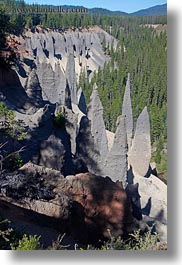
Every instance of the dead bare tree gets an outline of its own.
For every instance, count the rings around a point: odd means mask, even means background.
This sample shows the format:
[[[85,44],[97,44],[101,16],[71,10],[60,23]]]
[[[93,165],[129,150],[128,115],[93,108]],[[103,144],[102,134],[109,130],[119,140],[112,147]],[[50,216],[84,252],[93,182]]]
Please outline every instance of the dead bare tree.
[[[21,147],[19,150],[12,152],[5,156],[1,154],[2,150],[2,148],[9,142],[4,142],[6,143],[1,143],[0,146],[0,171],[2,171],[3,163],[3,162],[9,158],[15,156],[13,155],[19,154],[25,151],[26,150],[26,146]]]

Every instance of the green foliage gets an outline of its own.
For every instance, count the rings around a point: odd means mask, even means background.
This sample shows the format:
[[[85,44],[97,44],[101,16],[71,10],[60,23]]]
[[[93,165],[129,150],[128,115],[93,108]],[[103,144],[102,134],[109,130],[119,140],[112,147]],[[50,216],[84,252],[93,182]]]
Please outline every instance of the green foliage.
[[[157,165],[157,172],[167,174],[167,154],[165,152],[161,152],[160,156],[161,154],[161,157],[160,161]]]
[[[17,244],[19,237],[18,233],[17,233],[12,229],[10,225],[10,221],[1,217],[0,218],[0,250],[7,250],[11,249],[11,244]]]
[[[13,154],[9,157],[8,162],[9,167],[11,170],[12,171],[13,171],[23,166],[23,160],[21,159],[21,155],[18,153],[14,153],[16,154]]]
[[[9,48],[9,51],[11,51],[11,55],[10,55],[7,57],[3,55],[3,50],[8,48],[7,47],[6,38],[9,33],[10,33],[13,28],[13,26],[10,21],[10,17],[6,12],[6,5],[4,4],[0,4],[0,67],[5,68],[10,68],[13,63],[14,65],[15,59],[16,61],[16,56],[14,52]]]
[[[31,236],[33,235],[28,236],[25,234],[24,233],[23,237],[12,229],[10,225],[10,221],[9,221],[6,219],[0,217],[0,250],[36,250],[41,249],[40,238],[40,236],[35,236],[37,235]]]
[[[155,142],[153,146],[156,150],[153,154],[151,160],[155,162],[156,164],[157,173],[161,175],[167,180],[167,146],[165,137],[160,137],[158,141]]]
[[[150,229],[143,235],[141,235],[141,233],[140,229],[138,230],[137,230],[132,234],[131,235],[131,239],[125,247],[129,250],[156,250],[157,248],[157,243],[159,235],[156,233],[152,234],[152,229]]]
[[[120,236],[116,238],[111,235],[110,234],[110,239],[107,241],[98,249],[96,250],[158,250],[158,241],[159,235],[156,233],[152,233],[152,228],[149,228],[148,226],[148,230],[147,232],[143,234],[140,229],[137,230],[130,234],[129,238],[127,240],[123,240]],[[92,250],[96,249],[94,247],[89,245],[87,248],[87,250]]]
[[[40,240],[40,236],[34,235],[33,237],[32,235],[28,236],[25,234],[24,234],[22,239],[18,241],[18,246],[13,246],[13,244],[11,245],[11,249],[14,250],[39,250],[41,249]]]
[[[13,111],[8,109],[6,105],[2,102],[0,102],[0,120],[2,120],[2,122],[1,131],[9,137],[10,137],[15,140],[21,141],[27,138],[28,136],[26,129],[21,123],[15,120],[15,115]]]
[[[65,124],[66,120],[64,116],[60,111],[59,114],[58,112],[54,118],[54,122],[55,126],[57,126],[59,128],[64,128],[65,126]]]
[[[24,26],[30,27],[38,25],[43,25],[41,26],[52,28],[65,29],[71,27],[87,27],[91,26],[98,25],[102,27],[109,32],[112,25],[112,31],[113,35],[117,38],[120,31],[122,27],[129,30],[131,25],[152,24],[162,24],[166,23],[166,15],[160,16],[153,16],[139,17],[106,15],[105,13],[101,14],[97,14],[69,13],[65,13],[67,14],[53,12],[47,13],[42,13],[40,14],[36,12],[32,13],[16,13],[15,10],[17,8],[25,8],[31,7],[36,9],[37,7],[44,8],[49,6],[43,5],[39,5],[35,4],[31,5],[27,4],[23,1],[9,0],[4,0],[4,4],[3,7],[11,16],[10,20],[11,24],[11,28],[14,33],[19,34],[22,30]]]
[[[128,73],[130,73],[131,85],[131,96],[134,120],[135,124],[139,115],[145,106],[147,106],[151,122],[151,137],[152,143],[161,141],[166,142],[167,136],[167,48],[166,50],[167,44],[166,32],[161,32],[160,34],[156,34],[155,29],[142,27],[131,23],[128,29],[123,29],[117,34],[118,40],[118,45],[116,50],[110,48],[110,55],[111,59],[109,63],[105,64],[103,69],[98,68],[98,72],[93,75],[91,82],[89,82],[88,77],[85,72],[82,72],[80,77],[79,84],[83,90],[88,104],[94,82],[96,82],[98,86],[100,96],[104,109],[104,118],[107,129],[114,132],[116,128],[115,126],[118,115],[122,114],[122,106],[127,77]],[[114,26],[111,33],[115,35],[116,28]]]
[[[18,152],[17,149],[17,143],[29,138],[28,137],[27,129],[23,126],[21,122],[15,120],[15,115],[13,111],[8,109],[6,105],[4,103],[0,102],[0,119],[1,123],[0,130],[0,134],[4,140],[5,143],[11,142],[12,146],[12,150],[10,153],[6,153],[6,155],[1,155],[1,153],[4,153],[0,145],[0,165],[2,170],[2,165],[6,159],[9,169],[14,170],[22,166],[23,165],[23,161],[20,156],[19,152],[21,152],[25,149],[21,148]]]
[[[1,217],[0,219],[0,249],[5,249],[9,246],[10,236],[11,236],[12,230],[9,226],[9,224],[8,220],[3,220]]]
[[[161,160],[161,153],[158,149],[153,155],[153,157],[154,161],[158,164],[160,164]]]

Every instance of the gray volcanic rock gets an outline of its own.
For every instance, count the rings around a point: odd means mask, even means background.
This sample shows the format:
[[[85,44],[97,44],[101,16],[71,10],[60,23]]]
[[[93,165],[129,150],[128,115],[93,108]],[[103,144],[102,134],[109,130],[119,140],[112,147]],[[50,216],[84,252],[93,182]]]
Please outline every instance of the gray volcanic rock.
[[[42,96],[44,100],[48,100],[52,103],[55,103],[57,100],[57,98],[55,98],[54,89],[55,91],[55,75],[52,67],[50,63],[43,62],[43,63],[38,64],[38,74],[40,83],[42,90]]]
[[[48,56],[46,57],[54,57],[54,43],[52,37],[52,32],[50,33],[51,32],[46,32],[45,35],[46,37],[44,41],[44,49],[48,52],[47,54]]]
[[[66,79],[64,74],[59,63],[59,62],[55,64],[55,76],[54,74],[55,82],[55,87],[53,95],[54,93],[54,102],[58,102],[60,104],[64,105],[65,103],[65,93],[66,83]]]
[[[88,107],[88,118],[91,122],[91,134],[94,139],[94,145],[97,151],[100,155],[103,160],[107,155],[108,151],[108,145],[106,131],[104,122],[103,117],[103,107],[101,102],[100,99],[97,86],[98,85],[94,84],[93,90]]]
[[[71,93],[69,86],[68,81],[66,80],[65,95],[65,99],[64,104],[67,108],[72,109]]]
[[[87,113],[87,107],[85,97],[83,92],[81,88],[80,88],[77,93],[78,106],[79,108],[82,112],[83,113],[86,115]]]
[[[67,94],[66,79],[67,79],[71,95],[71,100],[73,104],[78,104],[77,93],[77,82],[82,71],[88,71],[90,79],[93,72],[99,68],[104,66],[105,62],[109,61],[109,57],[105,55],[102,49],[102,44],[104,37],[106,40],[106,44],[111,47],[113,42],[115,48],[118,41],[99,27],[88,28],[90,29],[58,30],[50,30],[38,26],[31,30],[26,30],[21,37],[22,43],[22,50],[25,57],[25,63],[21,62],[25,71],[25,76],[19,75],[21,83],[24,88],[27,82],[27,77],[30,73],[29,69],[37,68],[36,73],[38,78],[39,84],[37,82],[37,91],[42,90],[42,96],[43,100],[47,100],[51,103],[57,103],[64,105],[68,98]],[[83,95],[81,94],[79,105],[84,108]],[[85,114],[85,109],[80,110]],[[27,92],[31,95],[31,90]],[[0,84],[1,82],[1,76],[0,78]],[[29,78],[31,78],[32,73]]]
[[[45,183],[49,184],[50,185],[56,186],[57,185],[59,180],[62,179],[64,179],[64,177],[61,173],[60,171],[50,168],[49,168],[42,166],[31,163],[33,162],[29,162],[27,163],[21,167],[18,171],[26,175],[34,175],[38,174],[42,177],[44,178]]]
[[[42,90],[39,83],[38,77],[36,73],[36,70],[34,69],[33,68],[28,77],[26,88],[26,92],[29,98],[35,103],[39,103],[43,100],[42,97]]]
[[[99,67],[103,67],[105,62],[109,61],[109,57],[105,54],[102,48],[102,43],[104,38],[106,41],[106,46],[111,47],[112,43],[115,50],[117,44],[117,40],[99,27],[94,27],[87,29],[77,29],[71,30],[71,29],[59,31],[54,30],[54,31],[44,29],[38,26],[34,33],[29,30],[26,31],[23,36],[26,49],[29,51],[29,56],[36,60],[38,59],[41,63],[46,61],[52,64],[52,68],[55,62],[59,61],[62,67],[65,71],[66,67],[66,64],[69,54],[74,52],[75,60],[76,72],[77,80],[78,80],[80,72],[84,70],[89,70],[92,74],[95,70],[97,71]]]
[[[126,130],[127,134],[128,148],[130,148],[132,143],[133,129],[133,120],[132,109],[130,93],[130,74],[128,74],[128,77],[125,92],[123,102],[122,111],[122,115],[125,116]]]
[[[41,126],[45,124],[51,117],[52,115],[50,107],[49,103],[48,105],[47,103],[44,107],[44,108],[38,110],[38,112],[34,114],[34,117],[35,121],[33,122],[36,122],[36,118],[37,119],[39,127],[40,126]]]
[[[142,178],[138,176],[137,175],[134,179],[134,183],[138,183],[139,185],[139,190],[141,205],[141,209],[143,216],[143,221],[151,225],[151,223],[155,224],[156,231],[160,234],[160,240],[167,242],[167,185],[154,175],[150,175],[150,177],[146,178]]]
[[[125,191],[120,183],[115,183],[109,178],[91,174],[91,173],[72,175],[65,178],[58,178],[56,173],[56,182],[53,182],[53,178],[49,179],[46,173],[50,171],[43,167],[43,174],[41,167],[30,165],[25,165],[25,169],[21,171],[26,173],[26,175],[21,174],[17,175],[15,171],[6,182],[7,190],[12,184],[12,179],[18,179],[21,189],[16,189],[16,181],[15,184],[15,189],[19,199],[17,200],[12,192],[5,196],[0,193],[0,202],[1,208],[9,209],[11,204],[17,210],[13,213],[22,216],[22,212],[25,216],[30,215],[32,224],[36,220],[40,220],[38,215],[35,213],[41,214],[42,220],[47,221],[46,225],[56,224],[55,221],[59,224],[61,231],[66,231],[71,234],[73,233],[77,240],[90,243],[93,242],[99,242],[100,237],[110,238],[110,233],[115,237],[121,236],[125,233],[129,233],[134,227],[134,221],[131,212],[130,204]],[[51,197],[46,197],[42,195],[39,189],[50,191]],[[0,191],[1,193],[2,187],[1,176],[0,178]],[[23,212],[23,209],[31,210],[30,213],[27,211]],[[34,172],[33,181],[31,177],[32,172]],[[53,217],[52,223],[49,217]]]
[[[56,115],[60,113],[62,114],[65,119],[65,127],[66,131],[69,135],[70,136],[71,150],[72,155],[75,155],[76,151],[76,143],[77,129],[78,115],[76,114],[71,110],[65,106],[63,106],[57,105],[56,109],[55,114]]]
[[[77,103],[77,86],[76,81],[75,64],[73,52],[69,54],[66,68],[66,79],[67,79],[71,94],[71,99],[72,103],[78,104]]]
[[[128,154],[129,161],[129,165],[131,165],[134,175],[144,176],[147,174],[149,167],[151,156],[151,150],[150,129],[150,124],[149,117],[147,109],[147,107],[145,107],[142,112],[138,118],[136,125],[136,129],[134,139],[133,138],[132,146]]]
[[[105,161],[104,171],[105,175],[108,175],[113,181],[117,181],[118,180],[122,182],[124,188],[126,187],[127,183],[127,137],[126,132],[125,119],[123,116],[119,116],[117,120],[117,127],[116,132],[114,137],[114,141],[111,149]]]
[[[41,44],[42,44],[41,41],[41,36],[42,38],[41,34],[37,33],[33,34],[31,34],[31,38],[30,45],[33,51],[35,57],[38,57],[41,62],[45,61],[46,60],[46,56],[43,50],[43,48]]]
[[[63,167],[64,163],[65,155],[65,149],[63,144],[61,140],[54,135],[52,134],[47,140],[43,141],[42,142],[40,148],[40,160],[39,164],[46,167],[61,171]]]
[[[91,133],[91,121],[85,116],[83,116],[80,122],[80,126],[78,134],[76,141],[76,148],[77,146],[76,155],[76,163],[77,171],[80,172],[88,172],[88,171],[94,174],[101,174],[102,170],[102,164],[101,157],[98,150],[95,146],[94,139]]]
[[[65,97],[66,79],[58,61],[55,65],[55,68],[53,69],[50,63],[44,62],[42,63],[38,63],[37,69],[38,67],[37,73],[39,77],[40,83],[42,90],[42,95],[44,100],[48,100],[52,103],[54,103],[59,102],[59,103],[64,105],[65,101]]]

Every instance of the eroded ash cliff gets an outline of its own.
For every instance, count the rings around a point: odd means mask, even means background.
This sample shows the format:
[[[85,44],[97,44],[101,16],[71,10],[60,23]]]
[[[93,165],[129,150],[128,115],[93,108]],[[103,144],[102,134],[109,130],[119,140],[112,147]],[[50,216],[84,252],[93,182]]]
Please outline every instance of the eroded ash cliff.
[[[24,147],[21,157],[24,163],[23,167],[14,172],[9,172],[4,164],[1,171],[0,184],[0,200],[1,208],[0,213],[3,214],[3,206],[11,212],[14,206],[17,212],[25,211],[25,215],[29,216],[28,212],[38,215],[38,219],[50,218],[56,222],[55,226],[63,232],[67,232],[77,240],[88,242],[108,237],[108,230],[115,236],[124,235],[130,232],[141,222],[149,224],[156,222],[155,229],[161,233],[161,240],[166,241],[167,207],[167,188],[164,183],[151,174],[150,161],[151,157],[150,126],[149,117],[146,106],[139,116],[135,128],[133,124],[132,109],[130,93],[130,74],[127,81],[122,111],[123,116],[118,116],[116,134],[106,131],[103,116],[103,108],[96,84],[94,86],[90,101],[87,107],[82,89],[78,87],[78,79],[81,71],[85,71],[90,79],[93,72],[104,66],[110,59],[104,52],[102,45],[104,39],[107,45],[116,47],[118,41],[98,27],[87,29],[78,29],[63,31],[56,31],[35,27],[34,29],[25,31],[21,37],[11,36],[9,41],[13,40],[20,59],[12,69],[0,69],[0,100],[10,109],[14,111],[16,122],[20,122],[26,131],[26,137],[15,143],[11,138],[1,133],[0,138],[1,143],[8,142],[1,150],[2,156],[7,152],[15,152]],[[1,121],[1,132],[4,129],[3,117]]]

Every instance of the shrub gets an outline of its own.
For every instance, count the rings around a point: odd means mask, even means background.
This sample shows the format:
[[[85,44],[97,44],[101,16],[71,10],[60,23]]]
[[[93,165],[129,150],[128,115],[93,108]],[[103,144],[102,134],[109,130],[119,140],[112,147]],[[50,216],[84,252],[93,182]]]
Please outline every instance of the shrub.
[[[14,246],[12,243],[11,248],[13,250],[37,250],[41,249],[40,242],[40,236],[34,235],[33,237],[32,235],[28,236],[25,234],[24,234],[22,239],[18,241],[18,246]]]
[[[99,249],[97,249],[93,246],[88,245],[87,250],[158,250],[162,248],[159,248],[158,240],[159,236],[157,233],[152,233],[152,228],[149,228],[148,226],[148,230],[147,232],[143,234],[140,229],[135,231],[128,236],[130,237],[126,240],[125,240],[120,237],[114,238],[110,233],[110,238],[107,242],[106,240]],[[164,249],[167,247],[165,246],[166,247],[162,249]]]
[[[12,230],[9,226],[9,224],[8,220],[5,220],[1,219],[0,222],[0,249],[8,249],[10,240],[10,235],[11,237]]]
[[[65,126],[65,122],[66,122],[64,115],[60,112],[59,113],[58,112],[54,118],[54,123],[57,127],[62,128],[66,127]]]
[[[63,250],[67,249],[70,245],[63,245],[62,242],[66,234],[62,234],[64,235],[59,235],[57,239],[57,240],[52,242],[52,246],[49,247],[48,250]]]

